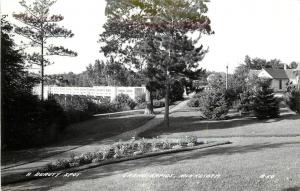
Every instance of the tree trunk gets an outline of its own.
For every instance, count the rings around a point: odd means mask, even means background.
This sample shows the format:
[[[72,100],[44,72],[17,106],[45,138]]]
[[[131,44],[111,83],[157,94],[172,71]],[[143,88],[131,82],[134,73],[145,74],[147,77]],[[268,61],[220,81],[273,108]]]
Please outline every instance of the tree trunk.
[[[43,102],[44,98],[44,66],[43,53],[44,49],[43,51],[44,46],[43,48],[43,43],[42,41],[41,48],[41,99]]]
[[[166,87],[165,102],[165,110],[164,119],[165,125],[168,129],[169,127],[169,102],[170,86],[168,82],[167,81]]]
[[[154,114],[153,107],[153,102],[152,98],[151,93],[150,91],[146,89],[146,107],[144,113],[144,114],[149,115],[150,115]]]

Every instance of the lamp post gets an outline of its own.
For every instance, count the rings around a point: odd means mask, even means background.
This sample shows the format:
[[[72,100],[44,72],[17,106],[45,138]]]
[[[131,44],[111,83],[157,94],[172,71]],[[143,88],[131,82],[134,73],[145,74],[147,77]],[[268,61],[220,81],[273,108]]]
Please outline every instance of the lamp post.
[[[226,91],[228,88],[228,64],[226,67]]]

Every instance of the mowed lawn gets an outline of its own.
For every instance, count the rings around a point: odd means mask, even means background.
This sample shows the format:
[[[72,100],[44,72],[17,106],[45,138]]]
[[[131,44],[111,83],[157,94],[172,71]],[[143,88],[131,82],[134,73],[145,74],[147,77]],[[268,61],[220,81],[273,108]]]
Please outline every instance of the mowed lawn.
[[[180,137],[190,135],[209,138],[210,137],[214,137],[255,136],[293,136],[300,135],[300,115],[293,112],[287,108],[280,108],[280,117],[275,119],[258,120],[254,117],[241,117],[237,112],[231,111],[228,115],[228,119],[224,120],[207,120],[203,118],[201,111],[194,108],[187,107],[174,113],[170,118],[170,127],[166,128],[163,124],[156,127],[150,130],[144,132],[139,135],[141,137],[147,137],[147,138],[160,136],[161,137]]]
[[[137,115],[132,115],[113,117],[95,117],[89,120],[74,124],[67,127],[65,131],[60,134],[58,139],[55,143],[38,148],[27,149],[16,151],[3,151],[1,157],[1,162],[2,168],[8,165],[22,164],[35,159],[47,157],[76,148],[86,145],[94,143],[113,136],[118,135],[124,132],[135,129],[144,124],[148,121],[154,117],[141,114],[135,114]]]
[[[144,124],[148,121],[153,118],[153,116],[149,116],[142,114],[134,114],[136,115],[131,115],[112,117],[105,116],[97,117],[93,119],[83,122],[75,124],[69,126],[64,133],[64,135],[60,137],[63,140],[67,140],[69,144],[73,142],[77,143],[78,141],[86,143],[91,141],[95,141],[99,140],[120,134],[124,132],[129,131],[135,129]]]

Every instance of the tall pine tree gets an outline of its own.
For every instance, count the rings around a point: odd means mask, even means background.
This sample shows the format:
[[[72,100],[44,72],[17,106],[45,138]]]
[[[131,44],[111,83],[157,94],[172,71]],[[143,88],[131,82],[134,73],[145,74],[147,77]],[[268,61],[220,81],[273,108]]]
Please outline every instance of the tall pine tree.
[[[159,0],[155,1],[151,0],[122,0],[107,0],[106,14],[108,19],[104,27],[105,31],[101,36],[100,41],[106,43],[102,50],[105,54],[120,55],[130,63],[138,66],[137,68],[145,68],[149,84],[155,82],[162,82],[166,90],[165,103],[165,120],[166,126],[169,126],[169,99],[170,85],[173,79],[180,77],[187,78],[195,76],[201,71],[197,70],[199,61],[203,58],[207,50],[204,50],[202,45],[196,46],[199,41],[202,34],[211,34],[210,21],[208,17],[204,15],[208,10],[205,4],[206,0]],[[188,33],[198,34],[199,38],[192,40],[187,37]]]
[[[29,40],[29,47],[34,47],[39,49],[38,51],[27,55],[28,60],[30,64],[40,65],[41,69],[41,99],[43,99],[44,91],[44,67],[53,64],[44,56],[77,56],[77,53],[71,50],[67,49],[62,46],[56,46],[52,44],[48,44],[50,39],[55,38],[70,38],[74,36],[72,31],[59,26],[57,23],[63,20],[65,18],[61,15],[50,15],[49,11],[51,6],[57,1],[53,0],[35,0],[32,4],[28,5],[25,0],[21,0],[20,5],[25,8],[25,12],[14,14],[13,13],[13,17],[24,24],[26,26],[18,26],[15,28],[15,32]]]
[[[279,117],[279,103],[276,97],[274,97],[274,93],[273,89],[270,88],[270,81],[268,80],[264,80],[260,82],[260,89],[255,93],[254,102],[254,112],[255,116],[259,119],[275,118]]]

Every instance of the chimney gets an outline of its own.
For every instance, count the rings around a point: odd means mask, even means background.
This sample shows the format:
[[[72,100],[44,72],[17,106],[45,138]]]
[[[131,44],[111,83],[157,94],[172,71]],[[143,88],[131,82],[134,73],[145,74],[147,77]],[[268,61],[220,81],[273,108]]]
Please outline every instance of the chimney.
[[[287,64],[284,63],[283,66],[284,64],[284,70],[287,70]]]

